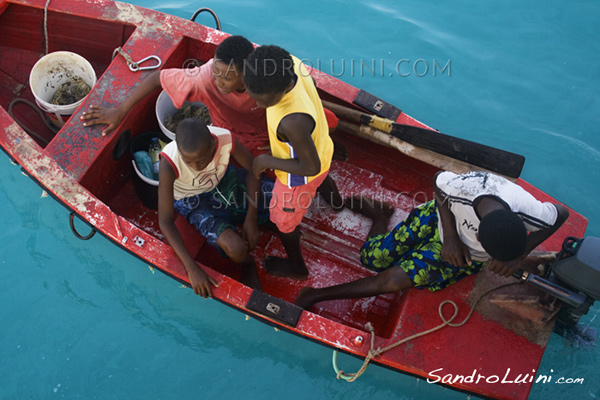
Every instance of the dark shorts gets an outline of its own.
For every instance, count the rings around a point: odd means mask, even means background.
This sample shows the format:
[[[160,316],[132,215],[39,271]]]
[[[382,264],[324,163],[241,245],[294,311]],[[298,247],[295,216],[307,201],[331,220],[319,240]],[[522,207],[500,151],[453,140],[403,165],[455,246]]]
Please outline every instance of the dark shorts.
[[[222,256],[227,256],[217,245],[217,239],[228,227],[235,231],[237,225],[244,222],[247,212],[249,202],[254,200],[247,197],[246,170],[230,165],[217,187],[210,192],[177,200],[174,204],[175,211],[182,215],[191,224],[206,238],[208,243],[217,248]],[[261,181],[261,197],[256,203],[258,210],[258,224],[260,225],[269,220],[269,204],[274,181],[264,177]]]
[[[368,238],[366,242],[361,249],[361,262],[367,268],[377,272],[381,272],[391,267],[398,265],[407,273],[412,282],[414,287],[421,289],[426,288],[433,292],[442,289],[466,276],[478,273],[485,263],[473,261],[471,266],[467,265],[463,268],[457,267],[443,260],[441,254],[442,245],[439,234],[437,208],[433,200],[414,208],[406,219],[400,223],[390,232]]]

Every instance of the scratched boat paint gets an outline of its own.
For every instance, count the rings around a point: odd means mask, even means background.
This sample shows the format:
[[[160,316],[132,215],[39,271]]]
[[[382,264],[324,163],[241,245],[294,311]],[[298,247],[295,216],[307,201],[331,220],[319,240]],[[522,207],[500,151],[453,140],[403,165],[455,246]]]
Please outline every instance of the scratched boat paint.
[[[372,367],[376,372],[378,376],[365,377],[369,383],[361,384],[360,382],[356,384],[359,389],[346,389],[342,382],[333,386],[327,381],[327,374],[329,374],[329,366],[327,360],[322,361],[321,359],[308,357],[307,358],[301,357],[294,351],[286,351],[286,346],[292,345],[296,347],[300,346],[304,349],[304,342],[299,342],[297,338],[288,338],[288,335],[281,339],[281,335],[275,335],[265,334],[266,330],[264,327],[254,324],[249,330],[251,334],[257,335],[252,343],[255,345],[264,343],[263,352],[268,353],[272,353],[280,349],[284,352],[284,356],[280,358],[273,357],[267,360],[266,364],[274,366],[270,369],[265,367],[265,373],[271,372],[270,376],[281,376],[290,387],[292,388],[297,386],[289,383],[299,377],[305,385],[301,387],[299,383],[297,387],[299,389],[308,385],[314,385],[317,393],[322,393],[324,397],[351,397],[356,391],[360,391],[363,397],[370,394],[374,397],[392,397],[409,396],[426,398],[436,394],[439,396],[442,392],[444,396],[455,396],[442,388],[435,388],[431,385],[427,385],[422,381],[418,383],[414,383],[414,379],[389,375],[388,371],[384,371],[380,368]],[[232,365],[226,365],[224,369],[219,369],[224,376],[236,374],[236,378],[248,372],[247,370],[254,371],[254,359],[258,358],[262,360],[261,351],[256,351],[248,350],[244,341],[245,335],[237,335],[231,332],[236,332],[238,321],[237,316],[233,316],[233,313],[227,310],[223,310],[224,307],[210,304],[205,308],[203,303],[203,310],[207,309],[209,313],[213,310],[212,317],[208,320],[203,319],[201,324],[195,326],[198,330],[206,328],[208,330],[201,335],[184,335],[184,342],[192,342],[192,344],[188,347],[197,352],[204,352],[204,347],[202,345],[205,345],[210,349],[212,344],[216,344],[214,340],[205,338],[204,334],[223,335],[223,339],[216,342],[217,344],[211,348],[224,349],[226,353],[236,354],[232,358],[235,360],[234,365],[228,372],[226,368]],[[167,300],[171,296],[180,296],[181,303],[175,302],[177,308],[181,308],[181,305],[188,301],[195,301],[194,297],[181,294],[175,295],[165,293],[171,293],[166,291],[161,294],[160,302],[150,296],[146,296],[147,305],[139,307],[135,307],[135,301],[127,300],[123,300],[124,308],[131,312],[141,308],[151,314],[157,310],[164,310],[161,302],[166,296]],[[77,379],[65,378],[62,384],[58,379],[58,375],[53,375],[54,381],[46,382],[46,390],[60,394],[74,397],[78,383]],[[128,380],[137,375],[136,371],[143,373],[142,369],[138,363],[134,362],[129,363],[121,359],[123,368],[120,375],[128,375],[117,377],[120,379],[115,379],[116,375],[110,373],[106,375],[106,381],[115,380],[123,381]],[[71,267],[63,276],[64,282],[59,282],[58,286],[62,291],[59,290],[59,299],[73,298],[73,291],[68,289],[75,281],[70,274],[75,267]],[[111,268],[107,271],[102,270],[101,273],[113,272],[119,278],[104,277],[109,282],[114,283],[116,287],[124,285],[118,282],[123,273],[117,256],[107,256],[100,252],[103,258],[114,259],[115,267]],[[596,353],[587,354],[577,353],[569,349],[565,350],[565,348],[559,346],[558,353],[567,354],[569,361],[583,361],[584,366],[586,361],[592,361],[592,357],[597,357]],[[142,282],[146,282],[148,286],[154,287],[154,284],[158,278],[151,279],[144,275],[128,271],[136,268],[127,268],[125,273],[134,275],[136,280]],[[54,225],[60,225],[56,217],[55,220],[45,221],[51,223],[47,230],[58,237],[64,237],[67,243],[70,243],[66,237],[65,231],[58,234],[54,233],[56,229]],[[587,396],[589,397],[596,392],[593,388],[586,392],[587,385],[582,389],[576,387],[575,389],[565,389],[565,394],[571,393],[575,390],[583,395],[578,397]],[[162,357],[153,358],[153,360],[163,360],[169,363],[173,362],[170,355],[172,347],[166,346],[163,350]],[[254,380],[250,379],[249,382],[261,382],[264,386],[267,382],[272,383],[272,380],[265,378],[259,371],[252,373]],[[89,244],[83,245],[79,243],[73,243],[69,245],[77,252],[82,253],[88,251]],[[104,388],[99,390],[98,393],[123,393],[124,388],[117,388],[116,391],[111,392],[111,386],[108,382]],[[282,392],[269,388],[255,388],[256,393],[278,394]],[[152,322],[146,315],[142,315],[140,321],[142,325],[160,325],[159,321]],[[316,346],[308,347],[309,356],[313,353],[323,354],[327,353]],[[58,353],[64,353],[68,352],[69,345],[73,346],[73,340],[61,342],[64,346]],[[594,159],[593,145],[592,149],[584,148],[583,156],[591,157],[591,161],[598,159]],[[550,390],[551,385],[545,384],[545,385],[534,386],[534,390],[539,387],[542,392],[555,393]],[[101,377],[100,372],[93,368],[89,368],[88,374],[96,379]],[[54,353],[48,359],[52,358],[56,361],[60,361],[55,365],[61,365],[68,364],[61,359],[59,360],[60,354]],[[205,382],[201,387],[211,393],[219,393],[218,389],[213,387],[208,387]],[[119,348],[123,347],[122,338],[118,335],[112,336],[113,341],[119,344]],[[109,371],[113,368],[111,361],[114,363],[115,358],[107,357],[103,359],[109,367]],[[590,371],[582,371],[580,367],[569,371],[575,373],[574,378],[579,372],[583,376]],[[185,332],[192,331],[193,329],[185,329],[180,325],[187,325],[177,320],[174,324]],[[236,389],[232,388],[226,393],[234,397],[239,393]],[[34,214],[33,219],[39,223],[44,217]],[[260,42],[260,40],[256,39],[244,30],[238,33],[243,33],[249,36],[255,41]],[[401,102],[395,101],[394,103],[410,111],[410,107],[403,107]],[[24,212],[20,214],[32,219],[31,213]],[[111,341],[99,340],[97,341],[110,346]],[[549,189],[545,189],[562,200],[563,198]],[[117,298],[125,297],[127,294],[118,292]],[[434,126],[438,125],[431,123],[428,116],[424,120]],[[54,209],[55,216],[60,214],[60,209]],[[23,351],[24,346],[18,345],[17,351]],[[593,375],[587,375],[588,382],[593,380]],[[116,304],[112,304],[112,307],[120,308],[118,301]],[[80,258],[92,262],[88,257],[84,256]],[[225,321],[222,321],[221,314],[226,314]],[[98,275],[97,279],[101,280],[100,276],[100,271],[95,271]],[[159,346],[145,348],[146,352],[150,348],[161,348]],[[79,298],[79,303],[85,303],[84,299]],[[101,245],[98,247],[108,250],[109,246],[103,247]],[[43,258],[36,260],[39,266]],[[53,277],[49,272],[45,277],[50,278]],[[47,355],[41,355],[41,359],[45,360]],[[40,251],[39,246],[34,246],[36,251]],[[33,248],[29,248],[24,251],[32,252]],[[553,338],[554,341],[560,343],[560,339]],[[127,341],[126,343],[135,345],[133,341]],[[9,175],[8,180],[14,178],[14,175]],[[592,220],[591,227],[597,226]],[[297,54],[301,50],[292,49]],[[94,353],[93,357],[99,357],[98,353]],[[557,357],[556,361],[564,361],[558,359],[566,357]],[[215,323],[213,319],[218,319],[219,324]],[[217,363],[218,366],[223,366],[227,361],[222,364]],[[169,283],[165,283],[165,286],[173,286]],[[203,370],[206,376],[212,376]],[[282,41],[285,40],[285,35],[282,35]],[[498,371],[497,374],[501,374],[505,371]],[[128,289],[136,289],[134,285]],[[300,364],[300,368],[296,368],[296,364]],[[155,333],[161,336],[157,329]],[[557,367],[550,365],[556,371]],[[230,380],[223,380],[223,382],[230,382]],[[186,314],[185,310],[179,312]],[[575,187],[574,190],[582,190]],[[263,340],[263,336],[269,337]],[[18,200],[13,203],[19,204]],[[314,363],[320,364],[316,367]],[[545,372],[540,369],[541,374]],[[411,111],[409,112],[414,115],[415,113]],[[270,339],[273,335],[276,338]],[[306,54],[311,54],[307,50]],[[537,181],[532,181],[532,183],[537,183]],[[27,204],[37,204],[35,203],[25,203]],[[133,309],[129,306],[133,304]],[[121,343],[118,343],[119,339],[121,339]],[[208,383],[208,379],[203,381]],[[574,208],[581,211],[578,207]],[[201,346],[197,343],[202,342]],[[28,347],[32,348],[31,343]],[[40,352],[35,355],[43,354]],[[418,99],[419,95],[414,97]],[[253,324],[253,322],[249,322],[248,324]],[[586,211],[584,214],[589,215]],[[148,307],[151,302],[152,306]],[[592,314],[589,319],[593,318]],[[311,368],[318,367],[314,370]],[[30,188],[32,192],[34,188]],[[574,206],[570,202],[568,204]],[[152,291],[156,289],[148,289]],[[233,344],[229,344],[230,340]],[[188,397],[192,396],[188,393]],[[96,257],[99,257],[97,252]],[[190,315],[195,314],[190,312]],[[136,317],[131,318],[136,320]],[[353,365],[358,365],[354,362]],[[587,365],[594,365],[590,363]],[[3,179],[3,185],[5,180]],[[34,208],[38,205],[33,206]]]

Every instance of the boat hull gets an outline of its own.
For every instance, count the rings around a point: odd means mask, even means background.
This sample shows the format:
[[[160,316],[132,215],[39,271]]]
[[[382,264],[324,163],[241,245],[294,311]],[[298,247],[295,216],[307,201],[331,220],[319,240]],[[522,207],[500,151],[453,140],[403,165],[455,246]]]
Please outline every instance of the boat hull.
[[[165,68],[179,68],[194,60],[206,62],[227,34],[172,16],[124,3],[105,1],[96,2],[53,0],[48,8],[49,51],[65,50],[77,53],[89,60],[95,69],[98,81],[86,99],[57,133],[47,130],[34,111],[22,106],[14,106],[12,116],[7,111],[14,98],[34,99],[26,84],[29,70],[43,54],[43,24],[45,1],[0,1],[0,71],[3,84],[0,95],[0,144],[4,151],[53,197],[116,245],[184,284],[189,285],[185,269],[160,232],[155,211],[143,206],[133,187],[130,153],[116,160],[112,156],[122,133],[128,131],[132,137],[158,129],[154,108],[158,92],[139,102],[114,134],[101,136],[101,127],[83,127],[79,121],[82,112],[91,105],[115,106],[150,72],[132,72],[120,55],[112,59],[113,49],[120,47],[136,61],[153,54],[160,57]],[[419,290],[367,299],[325,302],[302,312],[295,327],[246,308],[253,291],[239,282],[240,274],[234,263],[222,259],[184,219],[179,217],[176,222],[190,252],[204,269],[220,283],[213,293],[218,301],[271,325],[360,358],[366,357],[370,347],[371,335],[364,325],[369,322],[374,328],[375,347],[386,347],[402,339],[442,324],[437,308],[444,300],[452,300],[458,307],[457,321],[462,321],[471,309],[477,292],[491,276],[469,277],[437,293]],[[374,363],[484,397],[503,399],[525,399],[533,382],[514,382],[517,375],[536,374],[551,330],[551,323],[544,326],[537,335],[526,332],[537,328],[533,325],[520,332],[478,309],[463,327],[449,327],[399,346],[373,359]],[[262,258],[268,254],[285,254],[274,232],[265,231],[253,255],[259,266],[260,278],[266,293],[292,303],[303,286],[322,287],[371,275],[359,265],[358,252],[369,228],[369,221],[346,210],[336,214],[322,202],[316,201],[301,226],[303,251],[312,277],[301,283],[269,276],[262,267]],[[337,130],[333,139],[347,147],[349,161],[335,161],[330,172],[344,195],[365,194],[389,201],[397,207],[392,222],[399,222],[417,204],[432,198],[432,180],[439,168],[399,153],[395,150]],[[359,89],[316,70],[311,70],[322,98],[351,108]],[[571,216],[559,232],[542,245],[542,250],[558,250],[564,236],[583,236],[587,222],[585,218],[571,210]],[[557,201],[519,178],[516,182],[542,201]],[[424,124],[401,112],[394,121],[402,124],[428,128]],[[37,135],[28,134],[14,119],[30,124]],[[448,318],[454,312],[446,307],[443,314]]]

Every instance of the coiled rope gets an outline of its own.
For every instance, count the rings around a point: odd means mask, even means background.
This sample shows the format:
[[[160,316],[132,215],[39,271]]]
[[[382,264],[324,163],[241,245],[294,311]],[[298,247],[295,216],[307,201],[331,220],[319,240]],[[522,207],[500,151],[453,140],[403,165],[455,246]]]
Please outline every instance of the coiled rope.
[[[337,379],[343,379],[349,382],[353,382],[364,373],[372,359],[400,345],[417,338],[434,332],[441,329],[446,326],[459,327],[465,324],[470,318],[480,300],[489,293],[504,287],[515,285],[524,283],[520,281],[518,282],[513,282],[501,285],[490,289],[480,295],[464,320],[459,323],[452,323],[458,314],[459,309],[455,302],[451,300],[446,300],[440,303],[438,309],[438,313],[443,323],[435,327],[418,333],[402,339],[384,348],[375,348],[375,333],[372,325],[369,321],[364,327],[371,333],[371,347],[367,354],[362,366],[356,373],[346,373],[338,368],[337,363],[337,357],[338,349],[334,350],[332,360],[334,370],[335,370]],[[454,308],[454,314],[449,319],[445,319],[442,310],[445,304],[451,304]]]

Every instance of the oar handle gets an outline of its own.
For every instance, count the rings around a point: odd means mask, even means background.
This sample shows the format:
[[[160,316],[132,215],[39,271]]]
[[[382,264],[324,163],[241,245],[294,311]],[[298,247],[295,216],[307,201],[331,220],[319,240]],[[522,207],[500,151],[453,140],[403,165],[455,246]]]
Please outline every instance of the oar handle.
[[[390,133],[394,122],[388,119],[373,115],[366,114],[358,110],[353,109],[334,103],[327,101],[322,101],[324,107],[332,111],[339,117],[348,121],[360,123],[366,125],[383,132]]]
[[[332,111],[340,118],[365,125],[378,131],[388,133],[393,136],[417,147],[429,150],[441,155],[447,156],[468,164],[477,166],[482,169],[515,179],[519,177],[522,170],[525,158],[520,155],[453,136],[443,134],[437,131],[416,126],[399,124],[391,120],[367,114],[354,109],[327,101],[323,101],[323,105]]]
[[[324,107],[335,113],[337,117],[353,122],[361,122],[361,117],[365,114],[358,110],[355,110],[338,104],[323,100],[322,102]]]

